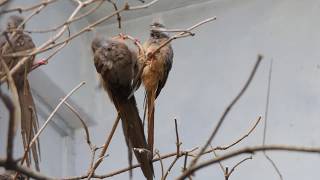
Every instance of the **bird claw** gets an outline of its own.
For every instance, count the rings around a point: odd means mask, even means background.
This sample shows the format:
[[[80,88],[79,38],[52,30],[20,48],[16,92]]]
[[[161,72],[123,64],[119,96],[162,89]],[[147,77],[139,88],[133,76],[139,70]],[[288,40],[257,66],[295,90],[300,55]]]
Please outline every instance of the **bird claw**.
[[[34,69],[40,66],[48,64],[48,61],[43,59],[39,61],[34,64],[33,65],[32,69]]]
[[[123,40],[127,39],[126,38],[126,35],[122,33],[119,33],[119,37]]]
[[[135,38],[134,41],[135,44],[141,43],[139,39]]]
[[[41,60],[36,63],[39,65],[44,65],[48,64],[48,61],[44,60]]]

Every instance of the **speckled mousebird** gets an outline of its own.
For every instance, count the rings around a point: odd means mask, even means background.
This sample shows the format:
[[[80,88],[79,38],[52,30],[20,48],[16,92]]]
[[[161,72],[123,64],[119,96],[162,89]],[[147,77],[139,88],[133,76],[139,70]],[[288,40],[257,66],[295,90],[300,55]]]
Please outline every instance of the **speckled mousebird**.
[[[164,29],[165,27],[164,25],[158,22],[154,22],[151,26],[150,36],[148,40],[143,45],[146,55],[148,58],[146,63],[147,63],[142,72],[141,79],[145,88],[146,92],[147,117],[148,121],[148,142],[149,150],[153,153],[154,139],[154,120],[155,104],[155,100],[159,95],[162,89],[165,85],[170,71],[172,66],[173,60],[173,51],[172,47],[170,43],[167,44],[163,47],[156,53],[152,56],[148,56],[152,53],[162,45],[166,41],[171,37],[165,32],[157,31],[157,29]]]
[[[27,76],[31,69],[35,58],[34,56],[31,56],[26,62],[13,76],[14,81],[17,88],[21,110],[21,131],[24,148],[28,146],[28,142],[33,138],[35,134],[38,130],[38,122],[36,110]],[[13,53],[26,51],[35,48],[35,45],[31,37],[23,32],[25,26],[23,25],[18,29],[17,29],[21,24],[24,20],[22,16],[13,15],[8,18],[6,30],[1,34],[0,39],[0,52],[3,59],[7,66],[11,69],[20,61],[25,57],[6,57],[2,55]],[[31,152],[27,155],[26,160],[28,167],[31,163],[31,153],[35,164],[36,169],[39,170],[39,162],[40,150],[39,141],[35,141],[37,142],[31,147]],[[0,80],[5,74],[4,69],[0,63]]]
[[[101,76],[103,88],[105,89],[118,112],[122,121],[123,130],[127,145],[131,153],[133,148],[143,149],[147,149],[147,144],[140,116],[136,104],[135,96],[128,97],[133,89],[132,82],[138,70],[138,65],[136,53],[130,50],[123,40],[108,39],[100,37],[96,37],[92,43],[92,50],[94,54],[94,63],[96,70]],[[143,152],[134,151],[136,157],[141,166],[144,175],[148,180],[152,180],[154,172],[153,171],[152,158],[150,151],[141,151]]]

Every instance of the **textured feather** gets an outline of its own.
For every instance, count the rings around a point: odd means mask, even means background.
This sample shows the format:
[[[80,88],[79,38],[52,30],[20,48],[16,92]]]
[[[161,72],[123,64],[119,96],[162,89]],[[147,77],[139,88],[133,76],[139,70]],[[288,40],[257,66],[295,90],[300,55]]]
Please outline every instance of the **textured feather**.
[[[143,149],[147,149],[147,144],[142,124],[136,104],[135,97],[133,96],[128,99],[128,95],[132,92],[132,81],[136,72],[137,72],[136,68],[137,61],[134,53],[132,53],[124,43],[120,41],[108,40],[101,38],[92,40],[92,49],[94,53],[94,63],[97,71],[101,76],[103,80],[103,86],[119,113],[122,121],[123,131],[128,148],[132,151],[133,148]],[[143,173],[148,180],[153,179],[153,168],[151,160],[152,158],[148,152],[143,152],[133,151],[136,157],[141,166]],[[129,154],[129,163],[131,158],[131,153]]]
[[[27,79],[27,75],[31,68],[35,57],[30,57],[24,66],[14,74],[14,80],[17,87],[21,109],[21,131],[23,143],[24,147],[27,147],[30,141],[38,130],[38,121],[34,102],[32,96],[29,84]],[[29,50],[34,48],[35,46],[30,36],[19,31],[10,39],[6,38],[4,34],[0,35],[1,54],[7,54]],[[31,153],[33,158],[36,169],[39,170],[40,146],[38,140],[31,148],[31,152],[27,155],[26,160],[28,167],[31,163]],[[14,67],[23,57],[4,57],[4,60],[10,69]],[[2,67],[0,65],[0,77],[1,79],[4,75]],[[7,37],[12,36],[9,33]]]
[[[149,150],[153,153],[154,139],[154,122],[155,104],[155,100],[159,95],[162,89],[165,85],[170,71],[172,67],[173,59],[173,51],[171,45],[172,44],[168,44],[163,47],[153,56],[148,59],[147,64],[144,68],[141,77],[146,91],[146,95],[148,124],[148,142]],[[144,48],[147,55],[154,52],[156,50],[169,38],[167,34],[155,31],[151,31],[150,37],[144,44]],[[155,25],[159,26],[158,24]]]

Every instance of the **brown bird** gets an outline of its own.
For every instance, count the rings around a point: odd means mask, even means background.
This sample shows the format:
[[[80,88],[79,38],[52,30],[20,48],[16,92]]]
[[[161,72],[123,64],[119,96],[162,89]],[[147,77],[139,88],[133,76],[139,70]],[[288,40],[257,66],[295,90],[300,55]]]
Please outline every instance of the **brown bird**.
[[[141,166],[144,176],[149,180],[153,180],[153,166],[151,161],[152,157],[147,149],[147,144],[140,116],[136,104],[135,96],[128,97],[132,90],[132,81],[138,71],[138,64],[136,54],[128,48],[124,42],[120,40],[104,39],[106,38],[95,38],[92,43],[92,50],[94,54],[94,63],[97,71],[100,75],[103,81],[103,85],[115,107],[119,113],[122,123],[123,130],[126,142],[129,149],[129,160],[131,161],[130,155],[133,150],[137,159]]]
[[[166,28],[161,24],[156,22],[151,25],[151,30],[149,39],[143,44],[146,55],[148,58],[146,62],[147,64],[142,71],[141,79],[145,88],[146,92],[146,102],[148,125],[148,142],[149,150],[153,153],[154,139],[154,118],[155,104],[155,100],[159,95],[166,82],[173,63],[173,50],[170,43],[161,48],[159,51],[152,56],[148,56],[158,49],[163,43],[169,39],[169,35],[165,32],[157,31],[157,30]]]
[[[23,143],[24,147],[27,147],[29,143],[34,136],[38,129],[38,121],[35,107],[27,77],[28,72],[31,70],[35,56],[31,56],[24,66],[16,72],[13,76],[13,78],[17,88],[21,110],[21,131]],[[23,34],[24,24],[21,28],[17,29],[24,19],[22,17],[13,15],[15,16],[10,16],[7,22],[7,26],[6,31],[1,34],[0,39],[0,54],[7,65],[11,70],[23,57],[5,57],[4,55],[12,53],[20,52],[28,50],[35,48],[35,44],[33,42],[31,37],[24,33]],[[39,161],[40,151],[39,140],[31,148],[31,152],[27,155],[26,160],[28,167],[31,163],[31,153],[32,155],[36,169],[39,170]],[[0,80],[5,74],[3,68],[0,63]]]

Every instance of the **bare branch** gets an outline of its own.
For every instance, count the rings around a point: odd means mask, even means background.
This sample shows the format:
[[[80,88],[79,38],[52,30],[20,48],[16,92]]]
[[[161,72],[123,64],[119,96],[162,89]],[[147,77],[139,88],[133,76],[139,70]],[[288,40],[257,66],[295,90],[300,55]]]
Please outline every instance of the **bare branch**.
[[[96,169],[100,164],[103,160],[106,152],[112,139],[116,129],[120,120],[120,116],[119,113],[118,113],[114,123],[111,131],[105,143],[97,161],[92,168],[91,168],[89,173],[88,174],[88,179],[92,178]]]
[[[262,145],[265,145],[266,143],[267,128],[268,118],[269,109],[270,95],[271,84],[272,76],[272,70],[273,60],[271,60],[270,64],[268,80],[267,93],[266,99],[265,114],[265,121],[263,130],[263,134]],[[283,179],[282,175],[279,169],[274,161],[268,156],[266,152],[263,152],[263,154],[265,157],[270,163],[273,167],[277,173],[280,179],[281,180]]]
[[[7,146],[7,157],[8,161],[12,161],[13,159],[14,140],[16,128],[16,124],[21,121],[21,108],[19,100],[18,92],[13,78],[7,65],[2,57],[0,57],[1,64],[7,77],[8,77],[8,83],[11,93],[13,97],[13,116],[10,116],[8,129]]]
[[[92,145],[90,138],[90,134],[87,126],[85,122],[78,111],[70,104],[66,101],[62,102],[77,116],[81,123],[85,131],[87,144],[88,144],[91,149],[93,148]]]
[[[21,52],[3,55],[3,56],[8,57],[15,57],[24,56],[24,58],[17,63],[11,70],[10,72],[13,74],[28,60],[28,56],[30,56],[50,50],[65,43],[70,41],[86,32],[90,31],[95,27],[121,12],[126,11],[142,9],[147,8],[157,2],[159,0],[153,0],[153,1],[147,4],[140,6],[136,6],[130,7],[127,3],[123,8],[113,12],[113,13],[100,19],[93,23],[85,27],[76,33],[71,36],[60,42],[56,43],[56,40],[60,38],[66,30],[68,26],[69,25],[64,25],[61,29],[55,36],[44,43],[41,46],[30,51]],[[79,4],[77,7],[69,17],[67,21],[71,21],[82,8],[90,3],[94,1],[95,0],[89,0],[84,3]],[[7,77],[3,77],[0,81],[1,83],[5,81]]]
[[[0,15],[7,13],[15,12],[18,11],[20,13],[30,11],[42,6],[47,6],[47,5],[55,2],[59,0],[47,0],[38,4],[23,8],[21,7],[19,7],[11,9],[0,11]]]
[[[253,131],[257,126],[261,120],[261,116],[259,116],[257,120],[253,126],[248,132],[249,133],[247,133],[231,144],[223,147],[219,146],[218,146],[212,149],[215,150],[226,150],[232,147],[240,142],[244,139],[248,137]]]
[[[86,12],[76,17],[75,17],[68,21],[68,20],[57,26],[56,26],[53,28],[38,30],[40,29],[29,30],[25,30],[25,32],[30,33],[46,33],[56,31],[60,29],[61,28],[66,25],[70,25],[72,23],[82,19],[90,15],[96,11],[104,2],[106,0],[100,0],[98,4],[94,7]],[[96,2],[95,0],[94,2]]]
[[[35,143],[42,132],[45,129],[49,122],[50,122],[57,111],[66,100],[77,90],[86,83],[83,81],[68,93],[59,103],[51,113],[43,125],[35,135],[28,146],[30,148]],[[23,154],[22,164],[26,158],[28,151],[25,151],[24,156]]]
[[[120,169],[104,175],[93,175],[92,178],[96,178],[101,179],[112,177],[119,174],[129,171],[136,168],[140,167],[140,165],[139,164],[135,164],[135,165],[127,167],[127,168]],[[176,152],[172,152],[162,156],[160,158],[156,158],[152,160],[153,163],[164,159],[170,158],[176,156]],[[71,180],[86,179],[88,177],[87,173],[86,175],[78,176],[74,177],[62,178],[64,180]],[[179,152],[180,156],[183,156],[187,154],[187,153],[190,154],[199,148],[194,148],[192,149],[187,151]],[[191,154],[190,156],[192,156]]]
[[[118,28],[121,29],[121,18],[120,13],[117,13]],[[110,2],[113,6],[115,11],[118,11],[118,8],[116,3],[112,0],[108,0],[108,2]]]
[[[9,2],[9,0],[0,0],[0,6],[2,6]]]
[[[320,153],[320,148],[307,147],[297,146],[276,145],[275,145],[267,145],[263,146],[256,146],[243,148],[226,154],[217,158],[200,163],[200,164],[193,167],[177,178],[178,180],[182,180],[196,171],[203,168],[208,166],[219,162],[220,161],[226,160],[239,155],[244,154],[252,154],[257,152],[266,151],[277,151],[294,152],[313,153]]]
[[[197,156],[193,159],[188,169],[192,169],[193,165],[194,167],[200,157],[205,151],[210,144],[220,128],[224,120],[232,108],[242,96],[250,84],[257,70],[262,59],[262,55],[258,55],[258,57],[254,67],[247,81],[244,86],[239,93],[232,101],[225,110],[218,122],[218,123],[214,129],[210,136],[203,147],[201,149]],[[188,170],[183,174],[188,174]]]
[[[179,158],[177,155],[170,165],[165,174],[165,176],[161,179],[163,180],[167,179],[167,177],[175,164],[178,160]]]
[[[238,166],[245,162],[245,161],[253,159],[252,158],[252,156],[251,156],[249,157],[248,157],[244,159],[239,162],[232,168],[228,174],[228,180],[230,176]]]
[[[159,50],[172,41],[176,39],[186,37],[191,35],[192,37],[194,34],[189,32],[193,31],[192,30],[202,25],[211,21],[217,20],[216,19],[216,17],[212,17],[210,18],[209,18],[196,24],[189,28],[188,28],[185,30],[171,37],[166,41],[163,43],[156,49],[151,53],[147,56],[151,57],[154,56],[158,51],[159,53]]]
[[[155,150],[155,153],[158,157],[160,161],[161,171],[161,179],[165,178],[164,177],[164,167],[161,156],[159,152],[159,150]]]

